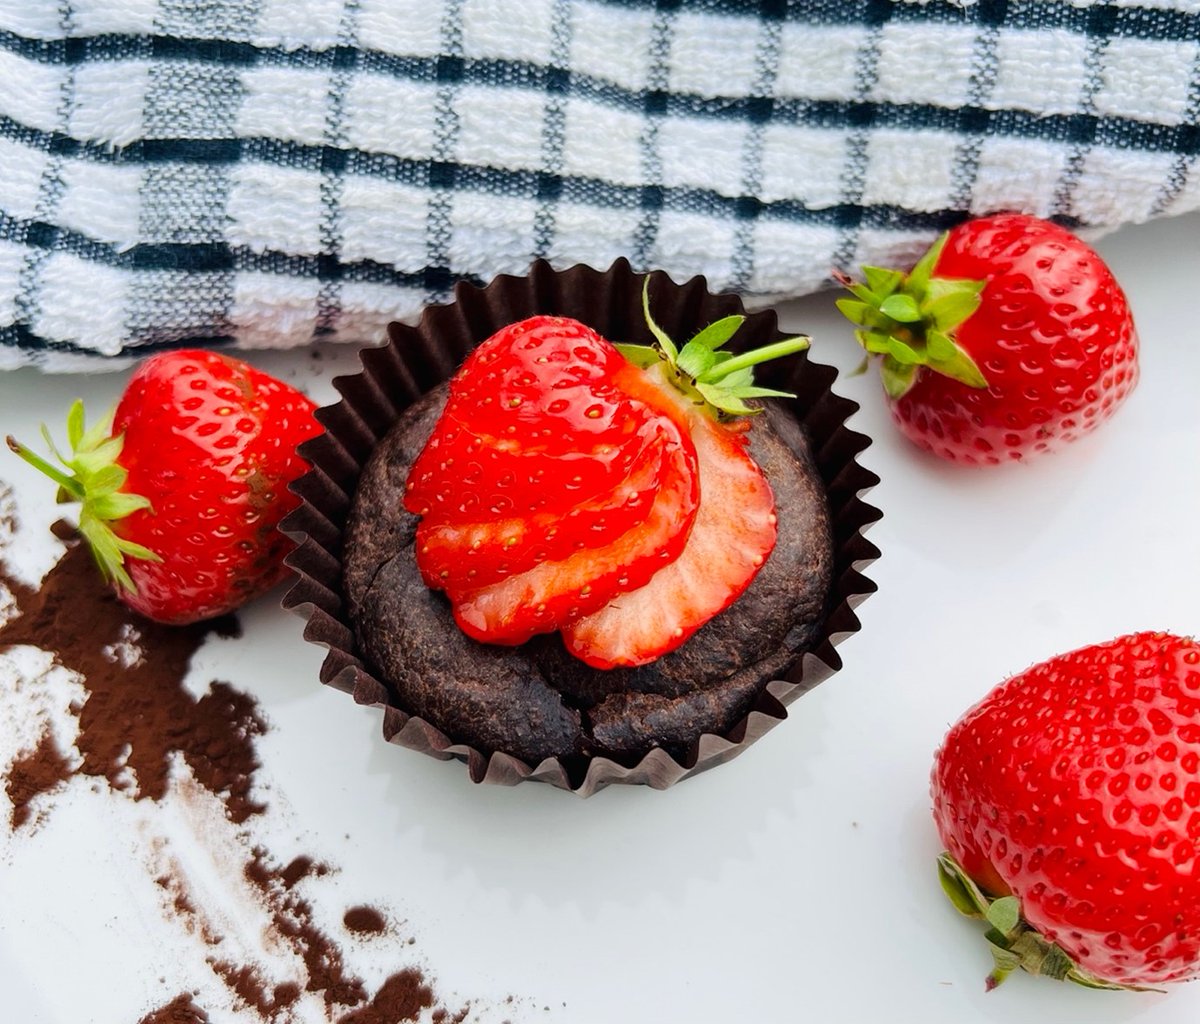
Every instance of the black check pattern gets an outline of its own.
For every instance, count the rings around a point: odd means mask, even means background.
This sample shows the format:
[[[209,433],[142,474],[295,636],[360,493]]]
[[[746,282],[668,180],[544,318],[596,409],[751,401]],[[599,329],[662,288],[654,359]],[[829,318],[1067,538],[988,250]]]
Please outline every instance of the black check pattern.
[[[127,357],[179,344],[300,344],[319,336],[366,342],[462,281],[521,271],[535,258],[603,265],[620,256],[765,300],[821,288],[833,266],[911,257],[938,231],[974,213],[1009,205],[1095,229],[1200,207],[1200,14],[1192,2],[1071,4],[1049,0],[695,0],[430,0],[427,26],[389,22],[388,0],[346,0],[328,31],[286,36],[289,4],[302,27],[303,0],[160,1],[143,25],[131,14],[125,31],[92,31],[89,13],[101,0],[62,0],[42,29],[0,24],[0,204],[0,365],[79,366],[79,356]],[[702,67],[680,65],[688,53],[706,55]]]

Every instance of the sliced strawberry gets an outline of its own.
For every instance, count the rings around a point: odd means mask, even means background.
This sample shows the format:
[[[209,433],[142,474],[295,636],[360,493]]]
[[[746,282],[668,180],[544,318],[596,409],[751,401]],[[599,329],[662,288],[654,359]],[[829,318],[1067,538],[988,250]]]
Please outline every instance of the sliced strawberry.
[[[700,508],[680,557],[663,566],[642,588],[622,593],[603,607],[562,627],[564,642],[571,653],[596,668],[642,665],[680,646],[699,627],[730,604],[744,591],[774,548],[777,533],[774,497],[767,481],[747,451],[749,421],[721,424],[680,396],[676,401],[688,420],[699,463]]]
[[[420,569],[427,585],[439,589],[460,591],[481,588],[503,581],[547,561],[563,561],[579,550],[599,548],[611,543],[644,520],[655,499],[667,470],[675,465],[664,460],[665,433],[658,431],[658,440],[643,449],[625,479],[605,493],[578,504],[566,511],[540,511],[466,522],[451,518],[423,517],[415,537]]]
[[[452,380],[447,405],[427,445],[411,468],[404,507],[424,517],[468,521],[538,512],[568,511],[579,503],[612,490],[627,476],[644,447],[655,437],[651,411],[614,386],[613,376],[626,365],[616,348],[577,321],[542,316],[508,326],[476,348]]]
[[[404,506],[421,517],[416,560],[429,586],[446,591],[459,627],[477,640],[514,646],[541,632],[565,629],[569,645],[595,666],[639,664],[677,646],[744,590],[775,544],[774,501],[769,487],[746,451],[746,426],[723,426],[720,419],[757,412],[746,400],[782,394],[753,384],[752,366],[805,349],[806,338],[786,338],[744,353],[721,350],[745,318],[736,315],[712,322],[679,349],[650,316],[647,280],[642,308],[656,345],[615,347],[579,322],[558,317],[534,317],[502,329],[478,347],[455,375],[443,414],[409,475]]]
[[[457,624],[469,635],[484,642],[516,645],[538,633],[553,631],[565,623],[604,607],[617,593],[644,586],[659,569],[679,556],[684,548],[699,506],[699,478],[694,447],[688,437],[679,434],[671,421],[664,421],[664,478],[643,521],[604,547],[580,550],[564,560],[544,562],[505,581],[472,592],[448,591]]]
[[[611,408],[611,419],[619,420],[596,447],[563,453],[551,451],[541,434],[546,430],[559,437],[564,429],[541,427],[533,431],[521,430],[506,438],[497,438],[467,427],[445,412],[413,469],[405,496],[406,509],[431,520],[461,522],[541,512],[567,512],[581,502],[611,492],[630,472],[655,432],[647,411],[624,398]]]

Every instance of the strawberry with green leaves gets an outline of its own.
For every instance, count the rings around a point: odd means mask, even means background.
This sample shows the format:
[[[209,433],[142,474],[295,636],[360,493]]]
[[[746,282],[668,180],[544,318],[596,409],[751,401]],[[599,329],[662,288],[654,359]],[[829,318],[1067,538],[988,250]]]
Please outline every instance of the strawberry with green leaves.
[[[867,266],[861,283],[840,272],[834,275],[855,297],[839,300],[838,307],[858,328],[855,335],[871,356],[879,356],[882,379],[894,419],[903,433],[921,447],[950,461],[979,465],[1026,459],[1079,437],[1110,417],[1136,384],[1138,340],[1127,300],[1108,267],[1090,247],[1063,227],[1028,215],[1008,213],[966,221],[943,235],[909,273]]]
[[[642,302],[654,345],[614,345],[580,322],[563,317],[536,316],[504,328],[478,346],[451,380],[447,404],[407,480],[405,507],[421,517],[416,536],[417,563],[428,586],[445,591],[460,628],[479,641],[512,645],[560,629],[568,649],[592,666],[606,668],[643,664],[681,645],[699,626],[733,602],[755,576],[774,547],[776,526],[771,488],[746,451],[751,400],[781,393],[753,384],[753,365],[806,348],[807,338],[786,339],[752,353],[736,354],[724,348],[745,318],[736,316],[719,319],[680,348],[652,319],[645,291]]]
[[[1075,650],[1028,669],[998,686],[951,728],[936,756],[932,777],[933,814],[945,852],[938,861],[943,888],[961,913],[984,919],[995,965],[987,985],[992,988],[1016,968],[1099,988],[1137,988],[1200,977],[1200,643],[1167,633],[1145,631]]]
[[[182,350],[153,355],[138,366],[112,416],[86,428],[81,401],[71,407],[66,428],[71,454],[61,454],[43,427],[44,438],[63,468],[56,467],[10,437],[8,447],[59,484],[59,501],[80,501],[79,532],[90,545],[100,570],[125,604],[151,619],[170,624],[184,624],[224,614],[270,588],[286,575],[282,560],[292,546],[276,527],[282,517],[299,503],[287,486],[307,469],[295,448],[322,429],[313,417],[314,403],[295,389],[237,359],[211,351]]]

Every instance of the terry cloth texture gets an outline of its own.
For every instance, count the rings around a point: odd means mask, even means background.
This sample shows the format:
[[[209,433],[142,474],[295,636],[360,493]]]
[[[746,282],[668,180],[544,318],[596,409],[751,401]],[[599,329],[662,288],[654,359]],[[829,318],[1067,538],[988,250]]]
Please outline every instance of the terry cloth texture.
[[[0,0],[0,367],[76,368],[185,343],[291,346],[321,337],[376,342],[388,320],[412,318],[426,302],[444,299],[456,280],[524,272],[534,257],[605,267],[618,255],[681,279],[697,273],[754,301],[806,293],[824,285],[831,267],[909,261],[941,230],[973,213],[1016,208],[1094,230],[1200,208],[1200,0],[1053,2],[1049,0],[696,0]]]

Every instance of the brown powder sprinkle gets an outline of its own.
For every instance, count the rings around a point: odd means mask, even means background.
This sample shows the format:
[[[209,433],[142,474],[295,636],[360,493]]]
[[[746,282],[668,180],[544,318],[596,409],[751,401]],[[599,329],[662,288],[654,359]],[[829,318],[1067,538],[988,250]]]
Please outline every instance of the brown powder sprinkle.
[[[230,823],[240,826],[267,809],[251,795],[259,762],[254,743],[267,729],[253,698],[224,682],[214,681],[204,695],[196,699],[183,684],[191,659],[209,634],[239,635],[233,618],[181,627],[158,625],[128,610],[100,581],[89,551],[70,530],[57,523],[53,531],[68,547],[37,589],[19,582],[0,559],[0,584],[11,593],[16,606],[5,617],[0,604],[0,652],[17,645],[32,645],[50,653],[58,664],[80,675],[84,696],[68,708],[78,719],[77,756],[63,752],[47,727],[35,747],[15,758],[4,775],[13,833],[30,820],[33,800],[78,776],[105,780],[109,788],[135,800],[157,802],[168,794],[174,756],[181,755],[199,787],[218,798]],[[269,981],[262,965],[222,955],[225,941],[201,908],[177,862],[151,869],[151,878],[164,891],[164,914],[207,946],[209,967],[243,1009],[249,1009],[265,1024],[283,1024],[306,991],[322,996],[329,1018],[341,1024],[394,1024],[415,1020],[428,1007],[439,1024],[462,1024],[471,1005],[454,1013],[439,1004],[422,971],[409,966],[390,976],[372,997],[364,981],[347,967],[343,948],[316,925],[313,907],[298,888],[305,879],[327,876],[331,868],[303,855],[281,864],[241,832],[225,842],[242,861],[244,878],[269,916],[272,939],[295,954],[304,966],[298,977]],[[208,1015],[187,991],[142,1018],[139,1024],[210,1024]],[[373,906],[361,905],[347,909],[342,922],[355,935],[377,935],[387,931],[387,918]],[[0,485],[0,548],[17,529]]]
[[[209,1018],[205,1012],[194,1003],[191,994],[183,993],[169,1003],[148,1014],[140,1020],[137,1024],[209,1024]]]
[[[51,733],[46,730],[35,748],[14,761],[8,771],[6,782],[6,792],[12,804],[10,820],[14,831],[26,824],[32,816],[30,804],[38,796],[51,791],[71,778],[74,773],[73,765],[60,750]]]
[[[416,1021],[422,1009],[430,1007],[433,1002],[432,991],[426,983],[422,973],[414,969],[406,969],[393,975],[386,980],[369,1004],[339,1018],[338,1024],[397,1024],[408,1021]]]
[[[0,550],[17,531],[18,523],[12,503],[12,491],[7,485],[0,481]],[[0,561],[0,587],[7,589],[12,596],[18,612],[34,598],[36,591],[12,575],[4,564]],[[0,614],[4,609],[4,605],[0,602]],[[0,616],[0,624],[4,620]]]
[[[367,994],[362,980],[347,973],[342,952],[331,938],[314,925],[312,905],[292,891],[297,882],[309,874],[319,871],[309,858],[302,858],[300,868],[295,860],[280,869],[269,866],[267,851],[256,847],[245,869],[245,876],[260,892],[270,910],[275,928],[284,935],[305,964],[308,974],[307,991],[323,993],[327,1008],[334,1005],[355,1006],[366,1000]]]
[[[381,912],[372,907],[361,905],[347,909],[343,918],[343,923],[347,930],[357,935],[379,935],[387,930],[387,921]]]
[[[281,1013],[296,1003],[302,993],[299,985],[293,982],[271,985],[265,981],[259,968],[252,965],[236,965],[213,957],[209,962],[214,972],[235,995],[242,1005],[253,1010],[263,1021],[276,1021]]]
[[[88,696],[79,711],[79,735],[75,743],[83,760],[76,773],[106,779],[111,787],[139,799],[161,800],[167,790],[172,752],[181,752],[201,785],[223,800],[229,818],[238,824],[264,808],[250,798],[251,777],[258,764],[252,741],[266,729],[251,698],[218,681],[197,701],[182,684],[190,659],[210,632],[236,636],[237,626],[232,619],[181,627],[164,626],[138,617],[100,583],[88,548],[74,543],[47,575],[38,591],[15,594],[21,614],[0,627],[0,649],[27,643],[51,652],[59,663],[85,677]],[[137,651],[153,650],[153,658],[140,658]],[[126,768],[134,772],[137,782],[128,782]]]

